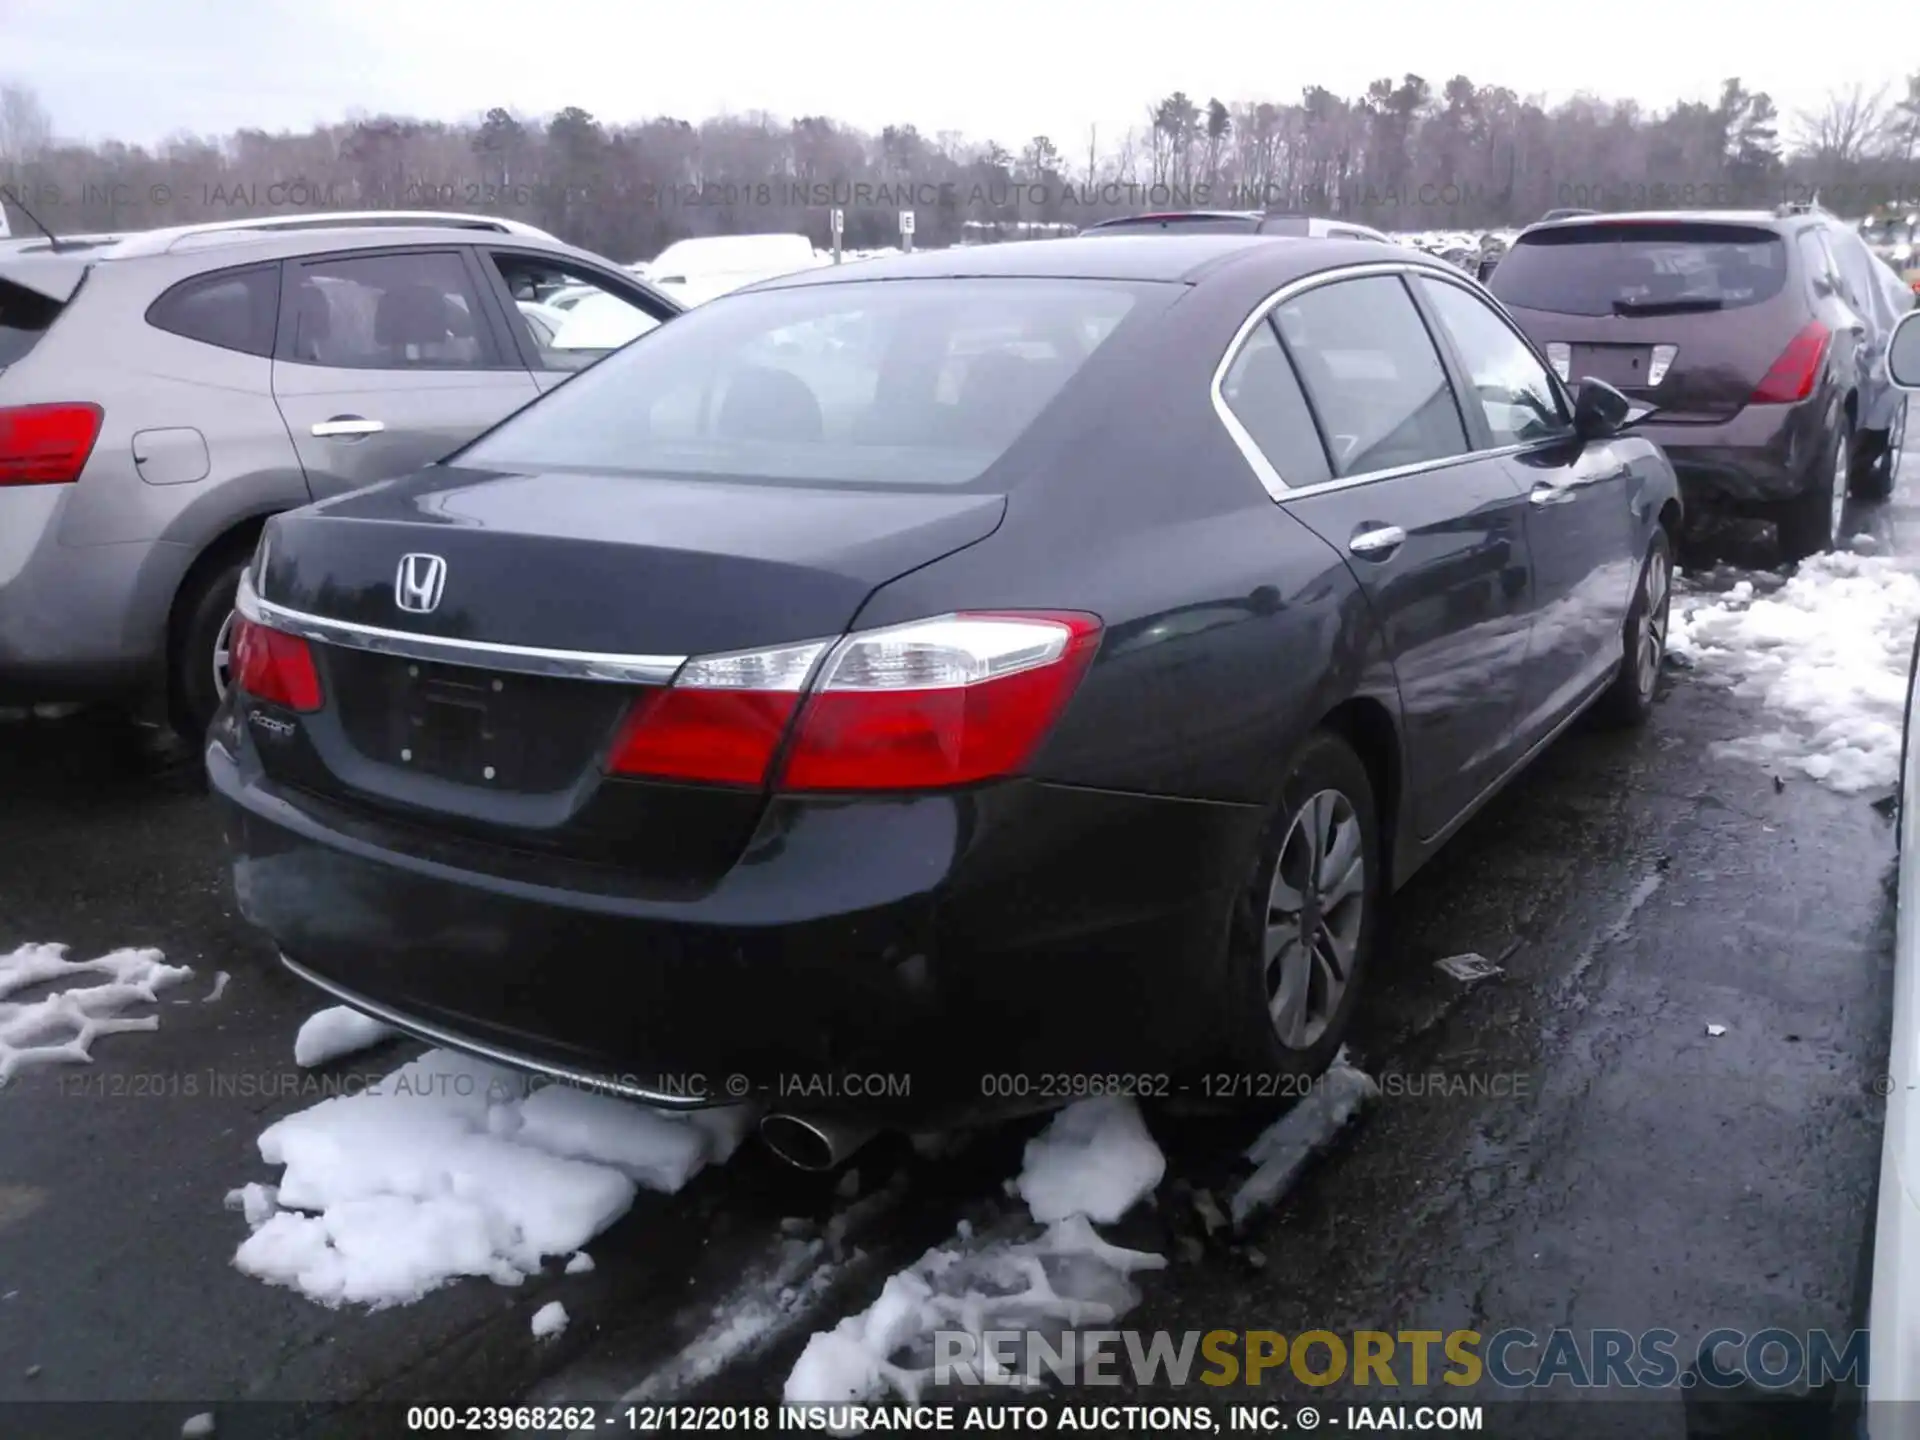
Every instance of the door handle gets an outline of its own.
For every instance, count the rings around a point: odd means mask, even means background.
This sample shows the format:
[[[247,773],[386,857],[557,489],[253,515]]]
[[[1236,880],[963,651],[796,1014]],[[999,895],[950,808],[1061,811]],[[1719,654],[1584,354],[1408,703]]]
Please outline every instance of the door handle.
[[[1370,558],[1384,558],[1402,545],[1407,537],[1406,532],[1398,526],[1376,526],[1357,531],[1349,540],[1349,551],[1355,555]]]
[[[355,416],[338,416],[311,425],[311,434],[317,438],[357,438],[382,432],[385,426],[382,421]]]
[[[1528,497],[1535,506],[1544,506],[1567,503],[1577,497],[1577,487],[1571,484],[1559,485],[1543,482],[1534,486]]]

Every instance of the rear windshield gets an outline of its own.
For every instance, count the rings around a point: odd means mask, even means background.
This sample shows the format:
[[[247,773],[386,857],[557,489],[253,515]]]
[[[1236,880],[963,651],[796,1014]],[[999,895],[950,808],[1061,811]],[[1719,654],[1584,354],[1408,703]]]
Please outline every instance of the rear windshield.
[[[935,279],[838,283],[735,294],[693,309],[584,371],[450,458],[452,463],[505,470],[574,469],[812,484],[957,485],[976,479],[1003,454],[1145,295],[1178,288],[1053,279]]]
[[[1763,303],[1780,293],[1786,281],[1788,257],[1783,239],[1769,230],[1750,226],[1654,222],[1645,224],[1617,223],[1570,226],[1523,235],[1502,258],[1489,283],[1494,294],[1511,308],[1584,316],[1680,313],[1729,309]]]
[[[61,304],[16,284],[0,280],[0,370],[17,362],[30,352],[63,308]]]

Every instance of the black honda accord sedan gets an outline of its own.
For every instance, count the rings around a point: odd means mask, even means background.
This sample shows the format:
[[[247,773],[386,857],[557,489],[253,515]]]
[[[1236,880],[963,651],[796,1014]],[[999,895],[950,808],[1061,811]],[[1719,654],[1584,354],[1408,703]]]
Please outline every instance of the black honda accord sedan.
[[[1590,706],[1626,724],[1647,718],[1661,662],[1679,499],[1672,470],[1605,385],[1570,393],[1487,293],[1450,265],[1360,241],[1161,236],[963,248],[803,273],[713,300],[581,373],[436,466],[271,520],[241,589],[232,690],[206,752],[228,826],[239,903],[302,978],[420,1037],[668,1106],[783,1096],[925,1107],[1067,1098],[1097,1088],[1230,1101],[1324,1067],[1350,1024],[1386,897],[1518,770]]]

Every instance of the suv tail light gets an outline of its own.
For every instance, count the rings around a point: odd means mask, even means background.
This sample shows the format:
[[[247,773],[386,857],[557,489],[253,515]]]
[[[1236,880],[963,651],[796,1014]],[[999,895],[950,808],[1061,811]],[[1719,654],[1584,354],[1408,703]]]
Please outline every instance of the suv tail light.
[[[1823,362],[1830,337],[1829,329],[1818,320],[1810,322],[1799,332],[1775,361],[1751,396],[1751,403],[1764,404],[1794,403],[1807,398],[1812,392]]]
[[[609,768],[613,773],[739,784],[765,783],[790,722],[795,732],[775,783],[780,790],[917,790],[962,785],[1011,773],[1028,759],[1069,700],[1097,646],[1101,625],[1095,616],[1074,613],[1022,612],[953,615],[844,636],[842,640],[694,660],[667,688],[638,702],[616,744]]]
[[[323,705],[322,689],[310,647],[305,639],[247,620],[236,613],[230,640],[230,661],[233,683],[247,695],[302,713],[318,711]]]
[[[100,406],[83,402],[0,408],[0,486],[73,483],[79,478],[97,438],[104,415]]]

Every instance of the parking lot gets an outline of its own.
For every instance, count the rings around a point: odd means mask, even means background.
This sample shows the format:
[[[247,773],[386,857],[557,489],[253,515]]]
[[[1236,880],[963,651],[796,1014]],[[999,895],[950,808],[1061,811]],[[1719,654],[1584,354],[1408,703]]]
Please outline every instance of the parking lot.
[[[1138,1329],[1671,1328],[1686,1340],[1714,1327],[1850,1330],[1861,1323],[1859,1283],[1881,1138],[1874,1079],[1884,1070],[1890,983],[1892,826],[1880,792],[1838,793],[1789,768],[1708,753],[1760,728],[1759,701],[1675,667],[1653,725],[1636,735],[1577,728],[1466,829],[1400,897],[1351,1053],[1382,1094],[1303,1176],[1237,1230],[1211,1222],[1256,1124],[1155,1122],[1168,1165],[1152,1206],[1137,1208],[1108,1238],[1168,1256],[1166,1269],[1139,1275]],[[0,728],[0,954],[27,942],[67,944],[74,960],[149,945],[195,974],[126,1013],[158,1016],[158,1030],[100,1036],[90,1065],[23,1068],[0,1101],[0,1399],[168,1399],[189,1416],[211,1399],[305,1401],[311,1411],[237,1411],[221,1434],[327,1428],[333,1408],[357,1398],[612,1399],[635,1392],[773,1400],[811,1334],[872,1302],[882,1280],[968,1220],[977,1233],[1018,1215],[1002,1188],[1037,1122],[982,1136],[944,1159],[885,1136],[855,1158],[853,1179],[792,1171],[752,1142],[672,1195],[649,1193],[593,1244],[594,1270],[504,1287],[469,1278],[388,1310],[332,1309],[240,1273],[231,1262],[248,1226],[223,1200],[234,1187],[275,1178],[254,1145],[261,1129],[339,1086],[387,1073],[418,1049],[395,1041],[309,1071],[293,1063],[294,1032],[323,1002],[273,964],[269,946],[236,917],[214,814],[190,767],[154,758],[129,731],[85,715]],[[1854,522],[1879,554],[1911,553],[1915,510],[1907,492]],[[530,1316],[559,1298],[572,1321],[555,1340],[534,1341]],[[1461,982],[1435,964],[1471,953],[1502,973]],[[1634,1433],[1683,1433],[1673,1396]]]

